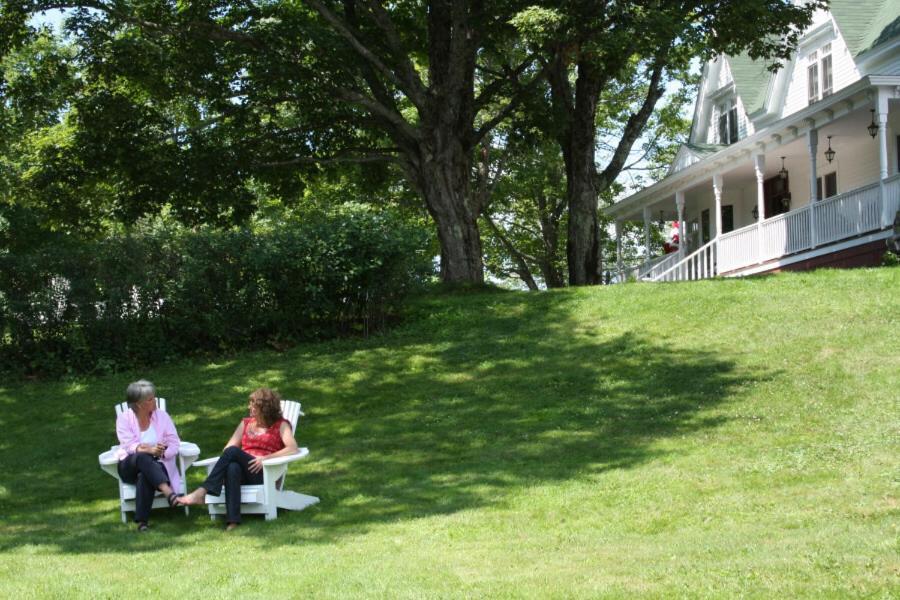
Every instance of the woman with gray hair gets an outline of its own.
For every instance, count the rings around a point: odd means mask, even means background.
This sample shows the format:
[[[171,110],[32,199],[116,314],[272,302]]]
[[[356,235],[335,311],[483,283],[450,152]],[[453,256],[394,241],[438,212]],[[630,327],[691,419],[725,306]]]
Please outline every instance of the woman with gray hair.
[[[158,490],[165,495],[170,506],[175,506],[177,495],[173,490],[180,489],[180,474],[174,463],[179,451],[180,441],[173,422],[167,413],[157,409],[155,386],[147,380],[140,380],[128,385],[126,392],[126,399],[130,409],[121,413],[116,420],[116,431],[119,442],[118,459],[118,474],[123,482],[136,485],[135,518],[139,532],[147,532],[149,515],[155,494]]]

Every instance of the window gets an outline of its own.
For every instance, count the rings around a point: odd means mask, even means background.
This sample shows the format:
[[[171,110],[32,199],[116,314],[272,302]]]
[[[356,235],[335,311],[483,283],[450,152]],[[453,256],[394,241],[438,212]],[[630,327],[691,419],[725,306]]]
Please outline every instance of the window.
[[[822,97],[824,98],[832,94],[833,88],[831,45],[827,44],[823,49],[823,54],[825,54],[821,60],[822,90]]]
[[[833,71],[832,64],[831,44],[827,43],[819,50],[813,52],[807,56],[808,65],[807,69],[808,81],[808,100],[810,104],[815,102],[832,94],[833,90]]]
[[[836,172],[832,172],[821,177],[817,178],[817,199],[822,200],[837,195]],[[823,192],[823,181],[824,183],[824,195]]]
[[[704,209],[701,213],[701,244],[705,244],[710,241],[711,236],[710,231],[711,224],[710,221],[710,209]]]
[[[807,71],[808,75],[808,102],[811,104],[818,100],[818,71],[817,52],[814,52],[808,56],[808,67]]]
[[[737,108],[733,105],[733,101],[722,105],[718,109],[718,143],[725,145],[729,145],[738,141],[738,121]]]
[[[727,233],[734,230],[734,214],[733,205],[722,205],[722,234]]]

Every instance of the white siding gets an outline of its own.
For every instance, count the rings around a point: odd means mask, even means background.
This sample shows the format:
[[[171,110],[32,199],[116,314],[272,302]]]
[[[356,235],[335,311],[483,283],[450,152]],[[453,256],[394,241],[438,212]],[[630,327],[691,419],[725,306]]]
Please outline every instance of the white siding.
[[[811,52],[818,51],[826,44],[831,43],[833,93],[858,81],[860,77],[859,73],[842,37],[834,24],[835,35],[816,36],[811,42],[805,44],[801,41],[800,49],[791,64],[787,67],[791,69],[791,75],[786,94],[782,111],[779,118],[783,118],[799,111],[809,106],[808,97],[808,64],[807,57]],[[821,85],[821,54],[818,58],[820,66],[820,87]]]
[[[733,78],[730,67],[727,60],[723,57],[719,57],[718,62],[720,66],[717,76],[717,83],[712,91],[720,89],[733,81]]]

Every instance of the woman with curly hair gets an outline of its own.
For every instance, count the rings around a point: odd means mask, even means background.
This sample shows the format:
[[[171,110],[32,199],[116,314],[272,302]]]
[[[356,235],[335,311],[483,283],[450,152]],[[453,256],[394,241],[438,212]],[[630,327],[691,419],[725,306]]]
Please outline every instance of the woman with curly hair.
[[[223,453],[202,485],[190,494],[177,499],[178,504],[187,505],[203,504],[208,493],[219,496],[224,483],[227,522],[226,530],[232,530],[240,524],[241,484],[258,485],[263,483],[263,459],[291,455],[299,452],[289,420],[282,417],[279,394],[271,389],[261,387],[249,395],[249,417],[242,419],[226,445]]]

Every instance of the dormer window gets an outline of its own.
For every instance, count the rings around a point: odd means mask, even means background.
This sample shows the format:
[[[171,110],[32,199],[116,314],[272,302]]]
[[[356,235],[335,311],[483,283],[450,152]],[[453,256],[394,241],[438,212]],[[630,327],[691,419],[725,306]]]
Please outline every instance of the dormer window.
[[[819,50],[813,52],[807,56],[808,66],[807,70],[808,76],[808,100],[810,104],[815,102],[832,94],[833,90],[833,76],[831,48],[831,43],[827,43]]]
[[[737,109],[733,101],[727,101],[717,107],[718,117],[718,143],[724,145],[729,145],[738,141],[738,118]]]

